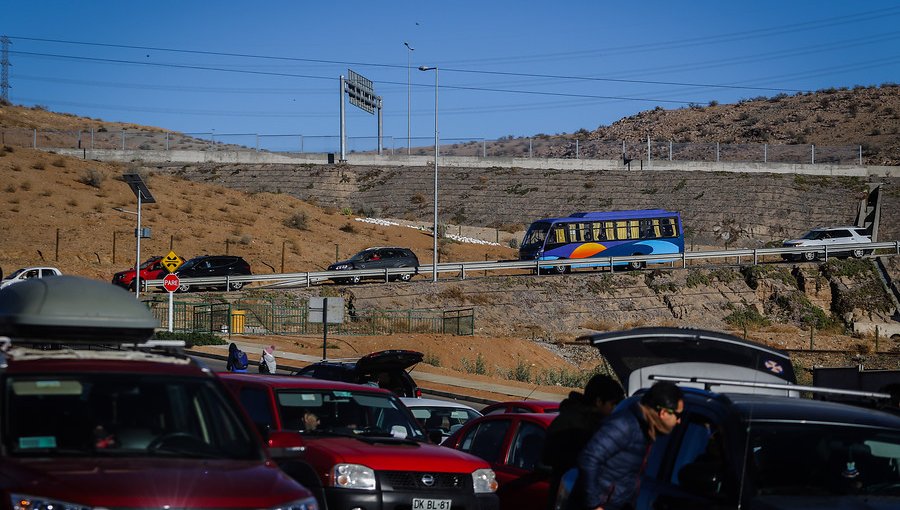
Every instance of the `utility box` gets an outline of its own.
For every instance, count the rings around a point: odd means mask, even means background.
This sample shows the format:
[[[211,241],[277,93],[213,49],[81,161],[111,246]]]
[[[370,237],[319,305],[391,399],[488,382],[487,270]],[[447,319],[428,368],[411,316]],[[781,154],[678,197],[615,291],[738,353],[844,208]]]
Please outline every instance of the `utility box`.
[[[243,334],[245,327],[246,310],[233,310],[231,317],[231,334]]]

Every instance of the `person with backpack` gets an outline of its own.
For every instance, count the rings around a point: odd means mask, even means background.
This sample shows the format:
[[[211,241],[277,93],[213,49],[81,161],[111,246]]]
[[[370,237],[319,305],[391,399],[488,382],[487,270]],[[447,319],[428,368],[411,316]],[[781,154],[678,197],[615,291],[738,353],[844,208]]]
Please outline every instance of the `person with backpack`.
[[[246,353],[238,348],[236,344],[233,341],[229,346],[229,353],[226,365],[227,370],[231,372],[246,373],[248,365],[248,359]]]
[[[259,364],[259,372],[263,374],[275,374],[277,364],[274,356],[275,346],[271,345],[264,348],[261,357]]]

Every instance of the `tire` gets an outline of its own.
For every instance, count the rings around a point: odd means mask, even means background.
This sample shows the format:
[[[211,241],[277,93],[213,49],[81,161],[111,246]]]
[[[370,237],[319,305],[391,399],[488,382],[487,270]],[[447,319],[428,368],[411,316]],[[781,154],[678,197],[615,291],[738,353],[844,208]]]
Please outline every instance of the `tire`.
[[[410,273],[406,273],[399,275],[398,280],[405,282],[409,282],[411,279],[413,275]]]
[[[866,255],[866,251],[862,249],[856,249],[851,252],[852,257],[857,259],[861,259],[862,258]]]
[[[555,274],[565,274],[570,272],[571,270],[571,266],[559,265],[557,266],[553,266],[552,271]]]
[[[814,261],[818,258],[818,254],[815,252],[806,252],[802,253],[802,259],[809,262]]]
[[[357,275],[348,278],[348,282],[351,284],[359,284],[361,281],[361,277]]]
[[[640,270],[646,267],[646,263],[642,261],[632,261],[628,263],[628,269],[631,270]]]
[[[229,284],[231,289],[232,290],[236,291],[242,289],[244,285],[244,282],[232,282]]]
[[[190,290],[190,285],[182,283],[182,284],[179,285],[178,290],[180,292],[189,292]]]

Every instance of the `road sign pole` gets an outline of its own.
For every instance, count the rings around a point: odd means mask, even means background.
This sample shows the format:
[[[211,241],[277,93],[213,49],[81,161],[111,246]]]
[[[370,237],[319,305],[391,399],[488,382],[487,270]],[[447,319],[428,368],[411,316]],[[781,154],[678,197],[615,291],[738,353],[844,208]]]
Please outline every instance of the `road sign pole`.
[[[324,298],[323,301],[323,355],[323,361],[327,359],[327,340],[328,318],[328,298]]]
[[[174,315],[173,308],[173,296],[174,292],[170,291],[168,297],[168,332],[173,333],[173,319]]]

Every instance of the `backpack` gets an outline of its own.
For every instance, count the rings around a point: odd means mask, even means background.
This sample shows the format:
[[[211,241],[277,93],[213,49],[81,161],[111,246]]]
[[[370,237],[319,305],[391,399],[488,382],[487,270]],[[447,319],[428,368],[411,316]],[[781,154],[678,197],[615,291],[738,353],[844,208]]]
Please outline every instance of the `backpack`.
[[[245,352],[239,349],[236,353],[234,364],[234,370],[246,370],[248,366],[248,358]]]
[[[259,373],[264,374],[268,374],[270,373],[268,365],[263,359],[259,364]]]

